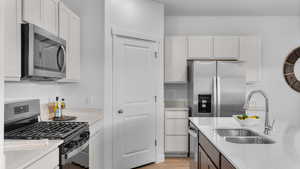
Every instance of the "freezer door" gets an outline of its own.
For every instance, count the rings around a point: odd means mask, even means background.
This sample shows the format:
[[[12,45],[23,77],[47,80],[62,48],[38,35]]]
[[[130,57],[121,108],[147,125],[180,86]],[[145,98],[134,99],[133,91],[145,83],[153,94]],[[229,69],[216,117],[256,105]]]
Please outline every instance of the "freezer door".
[[[191,114],[192,116],[203,117],[208,117],[215,116],[216,114],[216,97],[214,96],[216,93],[216,61],[193,61],[193,62],[189,64],[189,65],[191,80],[189,84],[189,98],[191,110]]]
[[[218,96],[217,111],[217,116],[224,117],[229,117],[233,115],[243,111],[243,107],[245,102],[245,95],[246,85],[245,74],[244,63],[242,62],[235,61],[231,62],[229,61],[223,62],[219,61],[218,63],[217,61],[217,90]]]

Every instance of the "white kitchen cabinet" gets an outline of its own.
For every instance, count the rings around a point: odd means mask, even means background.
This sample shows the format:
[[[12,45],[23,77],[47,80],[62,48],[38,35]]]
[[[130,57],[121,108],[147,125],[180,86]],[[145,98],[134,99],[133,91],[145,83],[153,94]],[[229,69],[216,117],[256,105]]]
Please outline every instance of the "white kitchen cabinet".
[[[41,27],[42,27],[42,0],[24,0],[22,1],[23,5],[23,13],[22,15],[23,21],[37,25]]]
[[[255,36],[243,36],[241,37],[240,38],[240,59],[245,62],[246,72],[246,79],[247,83],[254,83],[260,80],[261,62],[261,40],[259,37]]]
[[[217,60],[218,58],[223,59],[239,59],[240,54],[239,43],[239,37],[235,36],[218,36],[214,37],[213,41],[214,47],[213,45],[214,51],[213,49],[214,56]]]
[[[188,152],[188,137],[186,136],[166,136],[165,139],[165,153],[166,153],[168,157],[174,156],[178,156],[180,154],[184,154]]]
[[[80,18],[72,11],[61,2],[59,6],[59,14],[60,12],[59,21],[59,35],[62,39],[66,40],[66,78],[60,81],[61,82],[79,82],[80,80]]]
[[[213,55],[213,37],[209,36],[189,36],[188,39],[188,59],[212,59]]]
[[[186,70],[187,64],[186,58],[187,60],[187,40],[185,36],[169,36],[165,38],[165,83],[185,83],[187,80],[187,74]]]
[[[59,150],[58,148],[56,149],[43,157],[37,161],[33,163],[27,167],[24,168],[27,169],[56,169],[59,164]]]
[[[188,139],[188,111],[186,110],[166,110],[165,113],[165,152],[168,156],[172,156],[185,155],[188,151],[187,143]]]
[[[93,137],[91,137],[89,145],[89,168],[92,169],[103,169],[104,165],[104,144],[103,142],[104,138],[104,134],[102,130],[101,132],[97,132]]]
[[[5,65],[5,81],[19,81],[21,77],[21,24],[20,26],[21,20],[21,4],[19,0],[8,0],[10,1],[5,1],[5,21],[4,46]]]
[[[23,0],[23,21],[24,21],[28,23],[34,24],[45,29],[46,30],[54,34],[54,35],[58,35],[58,6],[59,0]]]
[[[42,25],[44,28],[55,35],[58,35],[58,18],[59,20],[58,13],[58,0],[42,0],[42,23],[43,21]]]

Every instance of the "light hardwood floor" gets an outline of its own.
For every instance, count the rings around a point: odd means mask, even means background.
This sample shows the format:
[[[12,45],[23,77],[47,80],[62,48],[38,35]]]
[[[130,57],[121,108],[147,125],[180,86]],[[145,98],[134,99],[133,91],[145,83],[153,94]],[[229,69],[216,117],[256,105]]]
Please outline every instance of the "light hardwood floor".
[[[138,168],[139,169],[190,169],[190,167],[189,162],[190,162],[188,158],[167,158],[165,161],[165,162],[157,164],[153,164]]]

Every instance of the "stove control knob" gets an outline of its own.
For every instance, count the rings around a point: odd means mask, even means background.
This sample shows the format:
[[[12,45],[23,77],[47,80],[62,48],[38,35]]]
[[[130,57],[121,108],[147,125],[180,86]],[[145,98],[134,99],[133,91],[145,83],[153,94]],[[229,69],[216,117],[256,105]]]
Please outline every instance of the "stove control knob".
[[[79,136],[82,138],[88,138],[89,136],[89,132],[84,132],[86,133],[83,133]]]

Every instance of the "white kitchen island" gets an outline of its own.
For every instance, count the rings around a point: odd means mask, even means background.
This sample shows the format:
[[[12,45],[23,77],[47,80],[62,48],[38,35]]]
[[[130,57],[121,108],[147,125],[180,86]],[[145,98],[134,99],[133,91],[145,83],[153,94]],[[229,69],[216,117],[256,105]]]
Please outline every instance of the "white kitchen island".
[[[220,128],[241,128],[237,122],[231,117],[226,118],[222,117],[202,118],[194,117],[188,119],[199,129],[199,133],[203,135],[220,153],[223,156],[237,169],[300,169],[300,125],[281,122],[277,121],[274,127],[274,129],[268,137],[275,141],[275,144],[239,144],[227,142],[224,137],[218,135],[215,129]],[[263,135],[263,125],[257,126],[259,127],[248,128],[262,135]]]

